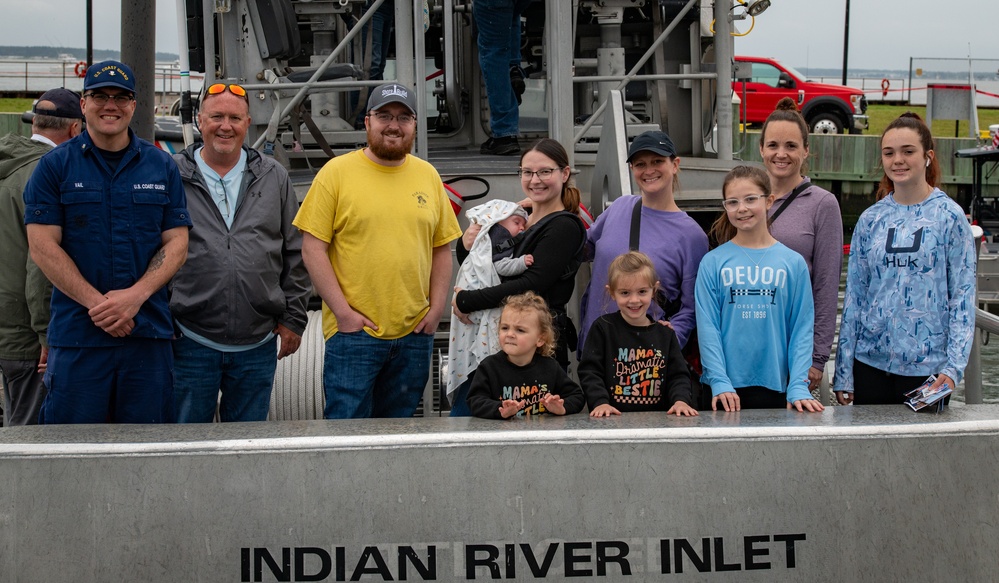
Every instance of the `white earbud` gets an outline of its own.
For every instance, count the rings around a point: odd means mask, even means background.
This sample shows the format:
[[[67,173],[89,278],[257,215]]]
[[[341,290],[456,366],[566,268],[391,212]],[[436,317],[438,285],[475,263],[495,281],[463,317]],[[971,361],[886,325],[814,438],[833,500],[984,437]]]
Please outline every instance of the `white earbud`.
[[[931,162],[929,161],[931,160],[927,159],[925,165],[927,167],[929,167]]]

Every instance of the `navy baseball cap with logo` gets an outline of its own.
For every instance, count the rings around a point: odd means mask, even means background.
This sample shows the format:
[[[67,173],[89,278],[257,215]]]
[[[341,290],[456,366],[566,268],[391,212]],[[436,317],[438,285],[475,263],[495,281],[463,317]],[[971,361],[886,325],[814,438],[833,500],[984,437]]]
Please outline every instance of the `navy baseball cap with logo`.
[[[116,87],[135,94],[135,81],[133,71],[126,64],[113,60],[108,60],[91,65],[87,70],[84,82],[84,91],[106,87]]]
[[[417,106],[415,96],[410,89],[402,85],[395,83],[387,83],[379,86],[373,89],[369,97],[367,107],[367,111],[371,111],[376,110],[390,103],[395,102],[403,104],[415,115]]]
[[[676,149],[674,143],[665,132],[652,130],[642,133],[634,139],[629,149],[627,161],[630,163],[632,158],[637,154],[643,151],[649,151],[664,156],[671,157],[676,156]]]
[[[74,91],[63,88],[56,88],[45,92],[35,103],[32,110],[35,114],[61,118],[84,119],[80,104],[80,95]]]

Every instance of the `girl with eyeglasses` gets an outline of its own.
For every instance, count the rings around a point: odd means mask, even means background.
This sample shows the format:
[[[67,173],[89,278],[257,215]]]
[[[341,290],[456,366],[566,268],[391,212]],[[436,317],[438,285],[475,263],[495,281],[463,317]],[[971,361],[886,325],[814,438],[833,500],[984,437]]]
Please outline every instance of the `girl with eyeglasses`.
[[[708,238],[695,220],[677,206],[674,196],[679,187],[680,160],[670,137],[663,131],[648,131],[636,137],[630,147],[627,162],[640,194],[620,197],[601,213],[587,233],[586,257],[592,260],[591,279],[581,299],[581,322],[580,345],[585,348],[585,338],[592,324],[601,316],[616,311],[617,306],[607,292],[609,266],[617,257],[631,250],[641,251],[652,260],[660,286],[658,300],[651,303],[649,314],[654,320],[668,320],[682,347],[686,346],[695,329],[694,286],[699,263],[708,249]]]
[[[929,375],[936,375],[933,388],[946,384],[953,390],[961,379],[970,354],[975,321],[976,295],[976,248],[963,208],[937,187],[941,174],[929,129],[917,114],[905,113],[888,125],[881,139],[881,161],[884,173],[878,192],[878,201],[862,213],[853,234],[848,268],[847,283],[836,361],[835,392],[841,404],[902,404],[905,393],[922,385]]]
[[[570,182],[571,170],[566,151],[558,141],[546,138],[537,142],[522,154],[519,171],[522,190],[531,203],[532,211],[525,230],[514,245],[514,256],[532,255],[533,262],[523,274],[503,280],[500,284],[479,290],[464,290],[456,287],[452,301],[454,317],[466,323],[472,323],[467,314],[498,307],[509,296],[532,291],[544,299],[553,315],[557,341],[553,356],[563,369],[569,368],[568,350],[576,348],[576,331],[566,312],[566,305],[572,294],[585,240],[585,229],[579,215],[580,193]],[[459,262],[464,262],[481,227],[473,224],[466,231],[456,250]],[[465,401],[468,385],[468,380],[455,393],[451,415],[469,415]]]
[[[719,403],[725,411],[758,408],[793,408],[799,411],[822,411],[823,407],[808,391],[808,370],[811,364],[814,308],[807,265],[801,255],[778,242],[769,232],[767,214],[774,202],[768,174],[760,168],[737,166],[725,177],[722,196],[725,213],[712,225],[711,236],[722,244],[705,255],[698,272],[695,292],[697,327],[703,371],[701,382],[710,386],[712,394],[711,407],[716,411]]]

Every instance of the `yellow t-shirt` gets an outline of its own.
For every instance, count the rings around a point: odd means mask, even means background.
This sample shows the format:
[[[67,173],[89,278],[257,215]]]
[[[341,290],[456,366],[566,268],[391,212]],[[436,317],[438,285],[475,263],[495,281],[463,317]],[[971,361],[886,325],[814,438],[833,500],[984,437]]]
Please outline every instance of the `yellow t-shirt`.
[[[349,305],[379,326],[377,331],[363,328],[371,336],[386,339],[399,338],[411,333],[429,310],[429,301],[432,249],[458,238],[461,232],[437,171],[427,161],[408,155],[401,167],[380,166],[358,150],[329,161],[318,173],[294,221],[298,228],[330,244],[329,257],[341,289]],[[337,332],[336,318],[324,302],[323,307],[324,337],[328,339]]]

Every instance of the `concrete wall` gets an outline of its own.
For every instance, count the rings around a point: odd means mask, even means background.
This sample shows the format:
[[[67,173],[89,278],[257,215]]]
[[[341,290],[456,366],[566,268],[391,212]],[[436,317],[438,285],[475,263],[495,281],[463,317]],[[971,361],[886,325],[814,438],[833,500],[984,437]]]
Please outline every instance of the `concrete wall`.
[[[999,463],[999,406],[964,406],[938,416],[913,413],[901,407],[837,407],[815,416],[778,410],[707,414],[692,420],[637,413],[610,420],[581,416],[501,422],[461,419],[262,423],[241,425],[11,428],[0,431],[0,571],[5,581],[307,581],[458,580],[759,581],[967,581],[992,579],[999,545]]]

